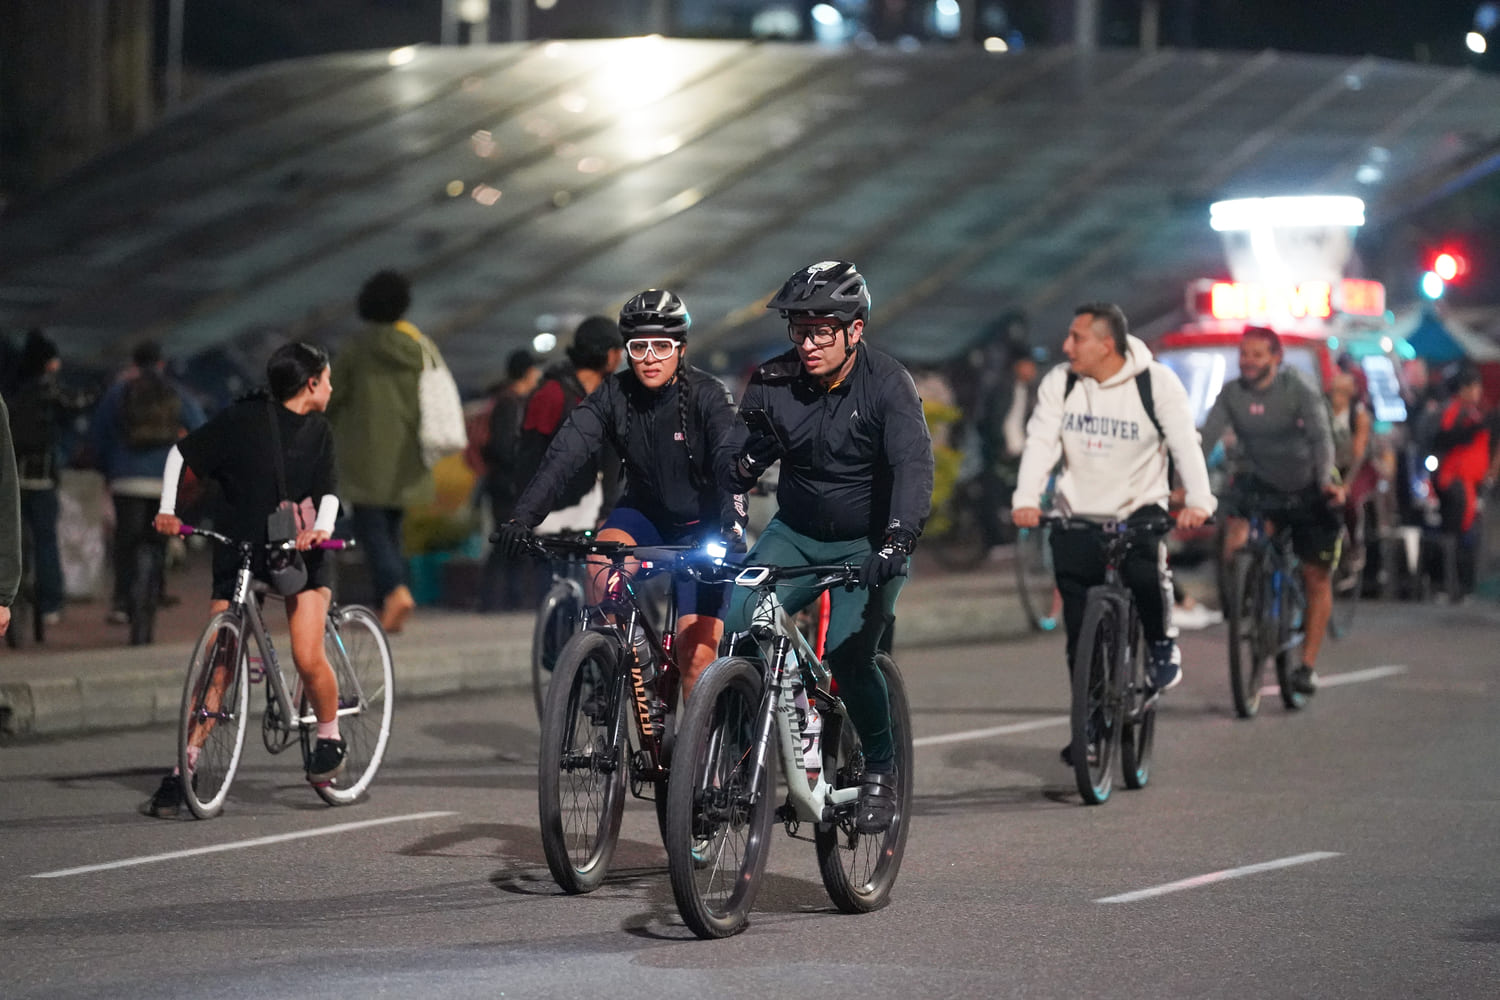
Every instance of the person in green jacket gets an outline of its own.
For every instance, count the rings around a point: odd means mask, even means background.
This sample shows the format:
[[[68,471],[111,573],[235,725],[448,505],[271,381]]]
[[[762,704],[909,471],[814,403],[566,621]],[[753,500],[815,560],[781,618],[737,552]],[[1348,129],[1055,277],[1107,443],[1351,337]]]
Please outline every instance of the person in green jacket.
[[[423,461],[419,437],[418,381],[424,364],[424,347],[437,357],[437,348],[404,318],[412,300],[409,279],[397,272],[383,269],[364,282],[356,306],[367,327],[341,347],[331,370],[338,390],[326,412],[333,429],[341,497],[352,507],[353,534],[368,560],[385,630],[399,633],[415,605],[406,577],[402,546],[402,519],[406,506],[432,501],[435,492],[432,474]]]
[[[3,400],[0,400],[0,636],[4,636],[10,626],[11,608],[19,588],[22,570],[19,482],[10,431],[9,415]]]

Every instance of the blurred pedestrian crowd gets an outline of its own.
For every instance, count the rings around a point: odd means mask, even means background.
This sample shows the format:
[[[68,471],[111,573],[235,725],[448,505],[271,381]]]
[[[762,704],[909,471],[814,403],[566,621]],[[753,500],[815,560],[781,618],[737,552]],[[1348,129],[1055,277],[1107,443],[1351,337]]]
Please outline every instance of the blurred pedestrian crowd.
[[[597,315],[581,322],[561,361],[549,366],[528,350],[511,351],[500,376],[461,408],[439,347],[406,318],[413,298],[410,281],[398,272],[383,269],[364,282],[354,301],[361,328],[337,345],[331,370],[332,395],[326,412],[338,457],[339,533],[360,543],[341,564],[340,596],[375,606],[389,632],[399,632],[418,604],[442,601],[489,612],[533,607],[546,582],[546,571],[482,549],[491,525],[504,520],[567,412],[620,363],[623,343],[615,321]],[[37,641],[75,615],[97,615],[118,628],[121,643],[149,644],[157,608],[209,595],[175,593],[174,574],[193,555],[187,542],[155,531],[168,455],[176,443],[233,400],[220,387],[194,383],[189,367],[151,338],[130,345],[129,360],[102,374],[93,358],[72,358],[48,330],[0,333],[0,390],[14,471],[0,467],[0,608],[25,607]],[[618,488],[618,459],[603,455],[557,518],[559,527],[593,528]],[[212,526],[221,497],[187,468],[182,475],[177,508],[185,522]],[[451,404],[433,402],[432,378],[449,384],[458,427],[438,432]],[[442,569],[472,568],[472,578],[445,589]],[[6,586],[8,560],[13,560],[20,582]],[[461,548],[471,556],[443,566]],[[6,518],[17,520],[13,545]]]

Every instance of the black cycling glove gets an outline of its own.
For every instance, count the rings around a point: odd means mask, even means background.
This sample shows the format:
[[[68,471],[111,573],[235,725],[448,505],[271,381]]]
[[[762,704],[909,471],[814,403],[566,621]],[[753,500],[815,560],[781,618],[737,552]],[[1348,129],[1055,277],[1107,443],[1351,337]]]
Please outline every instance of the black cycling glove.
[[[738,460],[740,470],[747,476],[757,476],[782,456],[782,449],[780,443],[774,435],[752,432],[747,440],[745,450]]]
[[[508,557],[515,558],[533,554],[535,549],[533,531],[527,525],[516,520],[509,520],[500,525],[492,536],[492,540]]]
[[[910,530],[898,527],[890,530],[880,547],[872,551],[866,558],[861,568],[860,580],[865,587],[871,589],[881,586],[904,573],[907,559],[915,545],[916,537]]]

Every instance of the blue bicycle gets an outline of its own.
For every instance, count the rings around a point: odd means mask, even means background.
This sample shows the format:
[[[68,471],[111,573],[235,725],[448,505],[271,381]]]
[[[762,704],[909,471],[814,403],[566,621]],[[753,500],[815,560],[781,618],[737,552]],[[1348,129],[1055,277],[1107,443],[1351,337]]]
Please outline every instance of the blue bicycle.
[[[1224,606],[1228,625],[1230,687],[1236,714],[1241,718],[1252,718],[1258,713],[1266,667],[1273,659],[1282,702],[1289,711],[1302,708],[1308,699],[1292,687],[1292,675],[1300,664],[1300,650],[1303,642],[1306,599],[1302,577],[1289,531],[1272,532],[1271,523],[1278,511],[1273,507],[1257,505],[1249,518],[1249,537],[1244,547],[1235,553],[1224,580]]]

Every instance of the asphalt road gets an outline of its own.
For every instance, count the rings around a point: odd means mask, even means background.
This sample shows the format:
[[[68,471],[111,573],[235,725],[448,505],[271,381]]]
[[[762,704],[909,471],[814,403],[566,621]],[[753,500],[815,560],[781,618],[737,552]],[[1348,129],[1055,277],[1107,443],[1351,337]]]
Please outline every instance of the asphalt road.
[[[1500,809],[1493,609],[1367,605],[1354,636],[1326,650],[1323,690],[1305,712],[1290,714],[1269,697],[1257,721],[1232,719],[1223,661],[1223,627],[1183,637],[1188,677],[1164,702],[1151,786],[1084,808],[1056,754],[1066,737],[1064,677],[1057,638],[903,652],[917,735],[917,814],[891,906],[860,918],[835,914],[821,886],[812,845],[775,835],[767,878],[748,932],[724,942],[697,942],[676,917],[650,804],[632,803],[611,878],[590,897],[562,897],[549,880],[535,827],[536,726],[527,693],[399,703],[392,752],[368,803],[332,811],[303,786],[292,759],[268,757],[253,741],[226,815],[210,823],[150,821],[136,813],[170,756],[174,734],[165,728],[0,747],[0,995],[8,997],[521,997],[815,995],[825,997],[1490,997],[1500,976]]]

